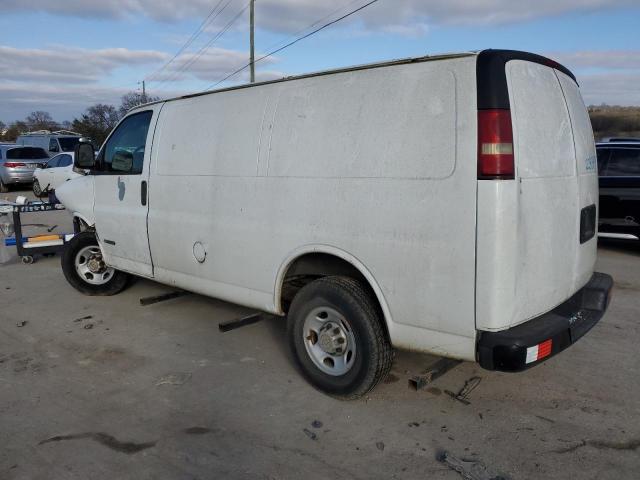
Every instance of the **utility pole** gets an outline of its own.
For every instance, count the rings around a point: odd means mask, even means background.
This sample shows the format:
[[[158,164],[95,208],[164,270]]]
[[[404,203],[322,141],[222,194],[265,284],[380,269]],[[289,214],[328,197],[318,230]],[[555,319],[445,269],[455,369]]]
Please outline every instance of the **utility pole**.
[[[250,0],[250,82],[255,84],[255,20],[255,0]]]
[[[142,102],[145,103],[146,103],[146,91],[145,80],[143,80],[142,83]]]

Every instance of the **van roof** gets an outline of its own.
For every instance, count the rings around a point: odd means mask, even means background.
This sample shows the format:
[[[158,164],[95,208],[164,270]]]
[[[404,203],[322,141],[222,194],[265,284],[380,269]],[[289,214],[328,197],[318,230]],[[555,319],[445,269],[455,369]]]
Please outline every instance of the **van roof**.
[[[210,90],[147,103],[132,108],[128,113],[152,105],[173,101],[224,92],[302,79],[342,73],[391,66],[468,57],[473,56],[480,56],[486,65],[487,73],[492,73],[493,69],[501,64],[503,68],[506,61],[520,59],[542,64],[561,71],[569,76],[577,83],[575,76],[567,68],[555,61],[543,56],[522,51],[510,50],[486,49],[488,50],[440,54],[406,58],[382,62],[365,64],[336,69],[314,72],[267,81],[237,85],[214,90]]]
[[[218,93],[256,87],[266,85],[286,82],[296,80],[361,70],[406,64],[466,57],[475,56],[480,52],[462,52],[460,53],[451,53],[428,56],[416,57],[359,65],[336,69],[306,73],[301,75],[289,76],[277,79],[260,82],[242,84],[213,90],[209,90],[142,104],[131,109],[130,112],[152,105],[173,101]]]
[[[40,131],[29,132],[19,135],[20,137],[27,136],[45,136],[66,137],[78,137],[83,135],[78,133],[66,130],[53,131],[43,130],[38,130]]]

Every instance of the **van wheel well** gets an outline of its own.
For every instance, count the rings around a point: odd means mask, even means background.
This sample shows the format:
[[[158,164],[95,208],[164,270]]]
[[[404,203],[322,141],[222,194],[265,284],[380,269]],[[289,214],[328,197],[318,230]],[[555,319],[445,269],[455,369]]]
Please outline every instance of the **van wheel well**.
[[[385,317],[377,296],[366,277],[353,265],[344,259],[330,254],[320,253],[309,253],[298,258],[290,264],[285,274],[280,295],[280,304],[283,311],[287,313],[293,299],[299,290],[316,279],[329,276],[344,276],[355,280],[359,282],[375,302],[380,318],[384,319]],[[385,321],[383,327],[388,339],[388,333]]]
[[[73,218],[74,225],[74,229],[79,233],[79,232],[90,231],[95,231],[95,226],[87,224],[82,218],[76,216],[76,217]]]

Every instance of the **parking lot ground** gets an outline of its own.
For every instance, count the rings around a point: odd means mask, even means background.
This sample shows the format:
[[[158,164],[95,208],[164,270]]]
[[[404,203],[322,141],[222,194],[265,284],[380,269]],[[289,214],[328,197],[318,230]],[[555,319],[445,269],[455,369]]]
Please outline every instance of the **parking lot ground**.
[[[403,478],[410,479],[454,479],[465,478],[435,457],[444,450],[477,478],[545,479],[636,479],[640,470],[640,391],[639,372],[640,247],[613,243],[600,247],[598,269],[613,275],[616,282],[612,304],[605,318],[573,347],[530,371],[514,374],[487,372],[472,363],[463,363],[419,393],[407,389],[407,379],[425,369],[436,358],[414,353],[398,352],[390,377],[363,400],[342,403],[316,391],[299,376],[287,349],[284,320],[275,318],[222,334],[216,325],[252,312],[243,308],[194,294],[149,306],[141,306],[138,299],[172,290],[150,281],[139,280],[117,297],[86,297],[73,290],[62,277],[59,257],[41,258],[33,265],[21,265],[15,258],[0,267],[0,479],[341,479]],[[444,392],[458,392],[472,376],[482,379],[468,397],[468,406]]]

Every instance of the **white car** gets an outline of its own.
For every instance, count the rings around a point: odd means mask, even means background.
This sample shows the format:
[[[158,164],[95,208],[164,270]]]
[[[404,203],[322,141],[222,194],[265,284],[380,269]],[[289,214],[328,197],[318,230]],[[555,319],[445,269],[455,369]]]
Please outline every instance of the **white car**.
[[[50,159],[43,168],[39,168],[35,170],[34,174],[33,191],[36,196],[40,196],[45,193],[56,189],[65,182],[81,175],[73,170],[73,166],[74,152],[66,152],[55,156]]]

